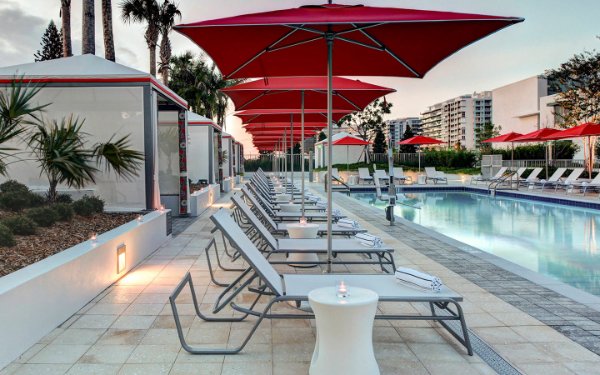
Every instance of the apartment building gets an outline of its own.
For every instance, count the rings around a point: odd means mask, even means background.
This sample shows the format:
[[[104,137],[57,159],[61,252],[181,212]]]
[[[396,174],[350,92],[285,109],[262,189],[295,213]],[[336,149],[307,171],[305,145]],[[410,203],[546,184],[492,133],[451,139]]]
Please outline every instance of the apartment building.
[[[417,117],[405,117],[386,121],[387,126],[388,130],[388,139],[391,139],[394,149],[398,147],[397,143],[402,139],[408,125],[412,130],[415,135],[421,134],[421,119]]]
[[[470,149],[476,148],[476,130],[485,124],[492,122],[492,94],[490,90],[470,95],[462,95],[431,106],[421,115],[421,131],[423,135],[438,139],[445,143],[439,146],[448,148],[459,147]]]

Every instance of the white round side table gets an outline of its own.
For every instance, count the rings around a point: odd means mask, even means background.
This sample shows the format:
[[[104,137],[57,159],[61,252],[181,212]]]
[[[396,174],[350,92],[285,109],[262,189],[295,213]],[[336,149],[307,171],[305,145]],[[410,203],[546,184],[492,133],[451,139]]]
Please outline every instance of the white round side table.
[[[310,223],[292,223],[286,225],[289,237],[293,239],[313,239],[317,237],[318,233],[319,225]],[[313,267],[317,264],[307,263],[295,263],[298,262],[318,262],[318,257],[316,253],[291,253],[288,258],[289,264],[290,266],[299,267]]]
[[[378,365],[374,355],[372,339],[373,324],[377,306],[378,296],[375,292],[362,288],[354,288],[350,286],[348,290],[348,296],[344,298],[338,297],[337,287],[327,287],[314,290],[309,293],[309,303],[315,315],[317,331],[317,338],[309,372],[310,375],[376,375],[380,374]]]

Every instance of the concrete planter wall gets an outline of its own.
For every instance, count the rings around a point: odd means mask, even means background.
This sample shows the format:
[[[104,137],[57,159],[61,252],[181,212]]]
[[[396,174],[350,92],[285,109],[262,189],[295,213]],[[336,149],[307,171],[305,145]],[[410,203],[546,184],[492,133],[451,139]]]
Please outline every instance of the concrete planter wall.
[[[223,180],[223,189],[225,193],[227,193],[231,191],[233,189],[234,185],[234,179],[230,177],[228,177]]]
[[[219,184],[213,184],[193,193],[190,196],[190,216],[198,216],[205,210],[212,205],[215,201],[219,199],[220,195],[220,188]]]
[[[167,233],[167,210],[163,212],[155,211],[144,216],[143,221],[132,221],[98,236],[96,242],[86,241],[8,275],[0,278],[0,369],[15,359],[30,347],[79,310],[91,300],[163,244],[170,237]],[[126,269],[117,274],[117,247],[126,246]]]

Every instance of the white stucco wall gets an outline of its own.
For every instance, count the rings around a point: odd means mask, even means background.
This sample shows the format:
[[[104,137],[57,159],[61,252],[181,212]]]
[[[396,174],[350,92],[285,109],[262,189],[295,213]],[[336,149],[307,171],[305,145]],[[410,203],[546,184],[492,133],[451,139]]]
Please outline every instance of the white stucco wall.
[[[545,78],[539,76],[535,76],[492,90],[492,100],[493,112],[492,119],[494,124],[501,127],[501,133],[515,132],[522,133],[528,133],[539,129],[540,125],[540,98],[547,95],[547,82]]]
[[[34,99],[40,104],[52,103],[44,110],[43,117],[47,120],[55,120],[59,121],[64,117],[72,115],[84,121],[83,130],[87,134],[88,144],[91,148],[94,143],[101,141],[108,141],[114,134],[116,139],[129,134],[132,148],[139,151],[144,152],[144,120],[143,91],[142,87],[44,87]],[[87,187],[94,189],[94,194],[105,200],[107,209],[142,209],[146,207],[144,166],[139,169],[139,175],[129,180],[119,179],[112,173],[104,173],[104,166],[100,166],[101,170],[95,183]],[[0,182],[9,179],[15,179],[31,187],[47,189],[48,181],[40,172],[39,166],[33,161],[23,161],[9,165],[7,177],[0,177]],[[20,143],[13,145],[20,150],[27,150],[25,143]],[[31,159],[30,154],[20,154],[21,159]]]
[[[188,176],[194,183],[201,179],[209,180],[210,174],[210,155],[212,150],[209,147],[212,134],[212,129],[210,125],[188,125]]]
[[[363,153],[365,146],[334,146],[333,151],[333,160],[332,164],[352,164],[363,160]],[[321,144],[315,146],[315,152],[316,168],[327,166],[328,156],[328,146]]]

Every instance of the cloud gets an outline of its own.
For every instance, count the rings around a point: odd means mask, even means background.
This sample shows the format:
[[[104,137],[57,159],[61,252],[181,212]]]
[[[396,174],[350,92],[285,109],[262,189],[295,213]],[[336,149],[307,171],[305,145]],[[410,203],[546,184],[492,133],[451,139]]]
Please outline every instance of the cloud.
[[[34,54],[40,47],[41,37],[50,20],[33,15],[27,14],[19,7],[17,3],[7,2],[0,10],[0,42],[0,49],[2,52],[2,60],[0,65],[5,66],[31,62],[34,60]]]

